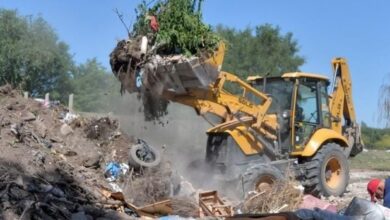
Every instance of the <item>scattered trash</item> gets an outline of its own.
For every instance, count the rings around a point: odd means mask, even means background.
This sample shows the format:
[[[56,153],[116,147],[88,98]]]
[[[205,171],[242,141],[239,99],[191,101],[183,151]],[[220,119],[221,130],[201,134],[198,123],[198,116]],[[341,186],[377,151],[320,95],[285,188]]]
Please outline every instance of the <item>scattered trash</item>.
[[[136,142],[136,144],[132,145],[129,154],[129,164],[135,168],[137,169],[141,167],[148,167],[146,168],[154,167],[160,164],[161,160],[161,156],[159,152],[151,146],[147,144],[144,140],[138,139]]]
[[[309,209],[313,210],[316,208],[318,208],[322,210],[326,210],[330,212],[336,213],[337,211],[337,207],[327,202],[317,198],[311,195],[304,195],[303,198],[302,203],[299,204],[299,208],[302,209]]]
[[[292,180],[287,180],[285,181],[277,182],[267,187],[263,187],[263,190],[258,192],[257,191],[250,195],[246,197],[242,204],[240,206],[240,210],[244,213],[254,213],[252,214],[269,213],[283,212],[290,211],[295,211],[301,203],[303,194],[297,182]]]
[[[115,192],[122,192],[122,188],[117,184],[111,181],[109,184],[111,187],[114,193]]]
[[[20,126],[17,124],[11,124],[11,125],[10,129],[12,133],[16,136],[19,136],[19,132]]]
[[[122,135],[123,134],[119,131],[115,131],[117,132],[112,133],[110,137],[107,139],[112,140]]]
[[[383,219],[387,218],[386,219],[390,218],[388,209],[380,205],[371,202],[367,200],[355,197],[351,202],[346,209],[344,213],[345,216],[351,216],[360,217],[363,219]],[[384,211],[387,210],[386,212]]]
[[[91,139],[102,140],[108,140],[113,133],[117,133],[117,129],[119,128],[119,124],[117,120],[112,119],[108,117],[101,117],[103,118],[94,119],[89,122],[86,126],[84,130],[86,134],[87,138]]]
[[[232,216],[233,214],[233,210],[231,206],[230,205],[226,205],[219,197],[217,191],[209,191],[211,192],[207,192],[201,193],[199,195],[199,205],[201,209],[200,214],[201,218],[210,216],[217,217],[225,217]]]
[[[127,164],[123,163],[120,164],[116,162],[111,162],[107,164],[104,175],[109,182],[113,182],[117,180],[120,176],[120,175],[124,175],[129,171],[129,167]]]
[[[79,116],[76,114],[69,112],[67,112],[61,121],[62,122],[68,124],[70,124],[73,120],[78,118]]]

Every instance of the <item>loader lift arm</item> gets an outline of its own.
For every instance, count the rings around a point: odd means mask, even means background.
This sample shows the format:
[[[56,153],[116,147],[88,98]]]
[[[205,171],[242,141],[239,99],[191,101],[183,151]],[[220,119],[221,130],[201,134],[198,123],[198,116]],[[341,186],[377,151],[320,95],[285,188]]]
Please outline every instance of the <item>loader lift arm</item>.
[[[276,124],[270,123],[264,119],[273,99],[260,92],[236,76],[226,72],[220,72],[220,73],[216,81],[210,85],[208,89],[194,88],[188,88],[186,94],[177,94],[167,91],[164,92],[163,97],[169,100],[193,107],[199,115],[204,115],[207,113],[211,113],[221,118],[221,124],[215,125],[214,130],[231,130],[238,126],[244,125],[251,129],[252,129],[270,139],[276,139],[274,132],[277,128]],[[241,96],[234,95],[225,90],[225,85],[228,83],[235,83],[243,90]],[[246,98],[250,92],[259,101],[257,105]]]

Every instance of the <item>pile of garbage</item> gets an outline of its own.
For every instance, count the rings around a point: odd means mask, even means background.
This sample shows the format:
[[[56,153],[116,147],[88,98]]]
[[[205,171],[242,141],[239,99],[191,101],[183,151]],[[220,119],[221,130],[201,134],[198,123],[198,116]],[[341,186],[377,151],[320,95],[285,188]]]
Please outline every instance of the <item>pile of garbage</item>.
[[[201,11],[202,0],[157,0],[148,5],[144,2],[137,9],[137,18],[132,31],[129,35],[129,39],[119,41],[117,45],[110,55],[110,62],[113,73],[121,83],[121,92],[138,93],[138,97],[143,101],[145,120],[154,120],[166,115],[168,102],[164,97],[164,92],[169,90],[178,93],[183,93],[187,87],[205,87],[217,78],[220,67],[207,65],[205,61],[211,57],[220,45],[220,38],[212,31],[210,27],[202,22]],[[188,86],[184,81],[191,82]]]
[[[138,217],[188,218],[209,217],[213,218],[244,217],[272,219],[343,219],[351,217],[358,217],[364,219],[381,219],[390,216],[389,209],[364,199],[355,198],[347,206],[340,209],[326,201],[309,195],[303,195],[303,189],[299,188],[299,184],[289,181],[275,184],[265,188],[261,191],[249,193],[244,201],[235,201],[220,197],[224,192],[198,190],[176,173],[170,163],[162,158],[160,153],[145,141],[131,137],[121,132],[119,122],[109,117],[92,118],[84,117],[70,112],[62,105],[48,106],[34,100],[23,97],[9,86],[2,86],[0,92],[0,219],[131,219]]]
[[[107,219],[125,219],[136,215],[135,208],[127,204],[127,200],[140,205],[148,204],[152,200],[163,200],[171,196],[171,187],[160,187],[165,184],[170,186],[172,172],[163,170],[167,166],[156,166],[167,162],[161,160],[157,150],[150,146],[144,141],[142,147],[137,144],[139,140],[129,136],[121,131],[117,120],[109,117],[91,118],[78,115],[70,112],[63,106],[47,106],[35,100],[22,97],[19,92],[7,85],[0,88],[0,219],[85,219],[103,217]],[[151,188],[146,183],[156,184],[160,191],[149,198]],[[152,175],[152,169],[159,169],[164,175],[158,176]],[[143,162],[137,166],[130,165],[129,160],[132,156],[132,163]],[[137,200],[136,195],[145,195],[143,199]],[[114,193],[121,193],[123,198],[116,197]],[[148,150],[144,150],[145,144]]]

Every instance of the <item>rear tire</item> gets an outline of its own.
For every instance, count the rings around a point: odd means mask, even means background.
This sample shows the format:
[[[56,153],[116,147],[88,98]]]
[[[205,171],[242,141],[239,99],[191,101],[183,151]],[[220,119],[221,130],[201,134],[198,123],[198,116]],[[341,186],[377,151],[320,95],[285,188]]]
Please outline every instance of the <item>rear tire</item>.
[[[345,191],[349,181],[349,168],[347,158],[344,154],[341,146],[335,143],[326,143],[315,155],[315,156],[305,161],[305,173],[304,175],[305,179],[304,184],[305,188],[305,192],[317,196],[323,195],[324,196],[341,196]]]

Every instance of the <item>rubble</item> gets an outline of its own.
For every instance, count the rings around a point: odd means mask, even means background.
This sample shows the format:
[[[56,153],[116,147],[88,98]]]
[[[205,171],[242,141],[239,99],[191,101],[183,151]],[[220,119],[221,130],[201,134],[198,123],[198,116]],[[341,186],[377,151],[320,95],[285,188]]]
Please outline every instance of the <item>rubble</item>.
[[[104,175],[106,165],[111,161],[116,161],[120,164],[127,164],[133,139],[119,130],[119,123],[114,119],[106,117],[101,118],[69,117],[73,120],[61,121],[67,113],[67,109],[61,106],[43,107],[41,103],[33,100],[23,98],[18,91],[8,89],[9,86],[0,87],[0,144],[1,148],[0,161],[0,219],[6,218],[35,219],[50,219],[93,218],[118,219],[132,216],[125,214],[126,202],[113,197],[106,197],[103,193],[103,189],[114,192]],[[146,187],[144,183],[148,179],[143,175],[152,171],[145,169],[137,173],[133,168],[127,167],[128,171],[121,177],[115,180],[115,184],[124,189],[139,180],[138,189],[141,193]],[[168,198],[170,194],[158,193],[153,196],[153,201]],[[163,182],[169,186],[168,182],[171,178],[169,171],[165,172],[158,171],[165,177]],[[125,200],[137,198],[131,194],[127,194]],[[161,189],[160,185],[156,185],[155,191]]]

